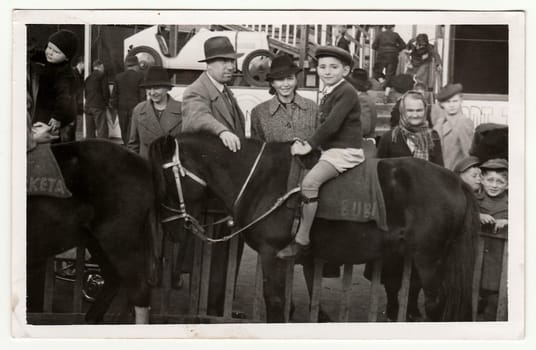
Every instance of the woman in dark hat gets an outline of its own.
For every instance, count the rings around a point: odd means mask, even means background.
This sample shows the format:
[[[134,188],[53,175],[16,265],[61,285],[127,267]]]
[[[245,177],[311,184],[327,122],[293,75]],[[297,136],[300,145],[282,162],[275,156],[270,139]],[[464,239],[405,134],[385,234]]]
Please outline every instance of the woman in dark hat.
[[[260,139],[266,142],[282,142],[291,141],[297,138],[304,139],[311,137],[317,127],[318,121],[318,106],[314,101],[304,98],[296,92],[297,88],[297,78],[296,76],[300,69],[292,60],[290,56],[286,55],[282,55],[274,58],[271,64],[270,71],[267,78],[270,84],[269,93],[275,97],[254,107],[251,113],[251,137]]]
[[[77,106],[76,95],[76,78],[71,68],[70,62],[75,56],[78,46],[78,38],[75,33],[68,30],[61,30],[49,36],[47,45],[44,51],[38,51],[30,57],[32,73],[31,90],[33,105],[31,110],[33,123],[39,122],[50,125],[53,131],[60,133],[61,141],[74,141]]]
[[[372,85],[368,77],[368,74],[366,70],[359,68],[355,68],[351,75],[346,78],[353,86],[356,89],[361,109],[361,115],[360,113],[362,132],[364,138],[375,138],[375,130],[377,119],[376,105],[373,99],[367,92],[371,87]]]
[[[148,148],[151,143],[158,138],[165,135],[177,136],[181,130],[182,122],[181,103],[172,98],[168,93],[172,87],[167,71],[163,67],[152,66],[146,71],[143,83],[140,86],[146,89],[149,99],[140,103],[133,109],[128,148],[139,154],[144,158],[148,158]]]

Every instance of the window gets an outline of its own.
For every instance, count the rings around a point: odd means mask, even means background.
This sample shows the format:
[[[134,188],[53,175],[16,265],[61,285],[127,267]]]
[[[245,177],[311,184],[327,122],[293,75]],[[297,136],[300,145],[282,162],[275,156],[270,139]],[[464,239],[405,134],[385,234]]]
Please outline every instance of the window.
[[[468,93],[487,94],[508,94],[508,25],[457,25],[452,27],[453,32],[452,36],[451,48],[453,57],[452,66],[452,72],[450,81],[462,83],[464,87],[464,92]]]

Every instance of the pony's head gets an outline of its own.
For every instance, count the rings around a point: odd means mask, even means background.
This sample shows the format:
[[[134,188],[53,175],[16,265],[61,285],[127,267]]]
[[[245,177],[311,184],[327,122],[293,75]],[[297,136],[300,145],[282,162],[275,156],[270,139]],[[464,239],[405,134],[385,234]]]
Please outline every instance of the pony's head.
[[[178,141],[174,137],[168,135],[155,140],[149,147],[149,157],[151,164],[156,196],[156,206],[159,210],[159,219],[165,231],[173,241],[184,241],[187,231],[196,229],[197,222],[196,218],[201,212],[202,204],[207,196],[207,188],[202,179],[195,173],[200,173],[196,168],[183,163],[184,155]]]

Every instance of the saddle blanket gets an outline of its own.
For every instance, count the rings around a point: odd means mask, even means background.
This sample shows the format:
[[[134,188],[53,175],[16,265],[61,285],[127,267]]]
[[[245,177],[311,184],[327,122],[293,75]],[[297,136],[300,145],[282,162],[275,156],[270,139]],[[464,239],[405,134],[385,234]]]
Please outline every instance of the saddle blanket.
[[[320,190],[317,217],[332,220],[341,220],[362,222],[375,221],[378,227],[382,230],[387,231],[386,210],[382,190],[379,183],[377,170],[377,166],[379,159],[370,158],[358,166],[345,172],[334,179],[329,181],[322,186]]]
[[[31,151],[27,153],[27,195],[36,195],[63,198],[67,198],[73,196],[67,188],[60,169],[52,152],[49,144],[40,144]]]

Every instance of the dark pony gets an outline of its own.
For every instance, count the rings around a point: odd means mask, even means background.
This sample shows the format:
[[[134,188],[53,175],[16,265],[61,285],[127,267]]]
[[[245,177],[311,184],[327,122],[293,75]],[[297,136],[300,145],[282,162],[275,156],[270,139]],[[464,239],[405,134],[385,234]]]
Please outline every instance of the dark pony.
[[[474,242],[479,226],[477,204],[469,188],[452,172],[425,161],[411,158],[394,158],[380,161],[378,165],[379,178],[386,205],[389,231],[381,231],[371,222],[362,223],[316,219],[311,232],[312,255],[334,264],[360,264],[394,254],[409,254],[420,277],[425,295],[425,308],[428,319],[436,321],[471,321],[471,301]],[[217,137],[201,133],[179,135],[180,159],[184,168],[205,181],[210,189],[221,199],[234,219],[238,228],[243,227],[265,213],[286,192],[291,160],[290,143],[275,143],[267,145],[238,203],[235,202],[262,146],[261,142],[254,140],[243,140],[242,149],[235,153],[228,151]],[[285,263],[276,257],[276,253],[290,241],[293,211],[283,204],[261,221],[242,233],[246,243],[260,254],[263,269],[265,298],[268,322],[283,322],[285,270]],[[158,199],[167,206],[178,207],[177,190],[171,170],[162,168],[162,164],[170,162],[175,150],[175,138],[163,137],[154,142],[149,151],[157,185],[160,189]],[[202,200],[207,188],[185,175],[181,179],[186,209],[189,214]],[[312,277],[311,268],[312,258],[303,260],[306,280],[310,284]],[[183,222],[177,221],[173,224],[185,231]]]
[[[105,286],[85,316],[88,323],[100,323],[118,291],[125,291],[126,297],[117,299],[127,302],[122,306],[132,305],[142,308],[148,308],[150,300],[150,286],[148,282],[157,283],[156,276],[157,267],[153,263],[161,253],[161,239],[150,235],[162,231],[155,228],[154,193],[150,166],[145,160],[121,146],[102,140],[89,140],[51,146],[67,185],[74,196],[66,199],[38,196],[27,196],[27,312],[40,312],[43,308],[44,267],[47,258],[80,244],[85,245],[96,263],[100,266],[105,282]],[[148,322],[148,313],[143,317]]]

